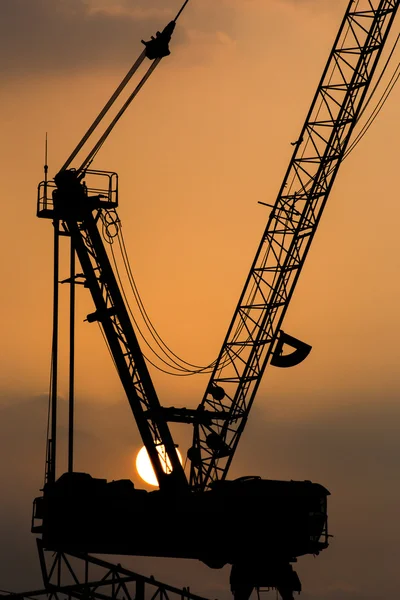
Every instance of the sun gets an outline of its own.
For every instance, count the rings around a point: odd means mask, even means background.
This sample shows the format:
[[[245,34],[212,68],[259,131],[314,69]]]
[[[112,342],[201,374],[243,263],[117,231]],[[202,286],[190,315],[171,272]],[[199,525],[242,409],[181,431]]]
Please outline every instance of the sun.
[[[159,485],[153,468],[146,448],[143,446],[138,453],[136,459],[136,468],[140,477],[148,484],[157,487]],[[156,447],[161,458],[162,466],[165,473],[171,472],[171,464],[165,453],[165,448],[163,444]],[[178,449],[176,449],[181,465],[182,463],[182,458]]]

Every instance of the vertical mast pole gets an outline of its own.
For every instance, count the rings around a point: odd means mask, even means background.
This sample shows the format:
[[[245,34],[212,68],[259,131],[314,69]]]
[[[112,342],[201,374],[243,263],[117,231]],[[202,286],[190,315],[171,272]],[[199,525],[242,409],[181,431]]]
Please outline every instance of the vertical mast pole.
[[[73,472],[74,435],[74,392],[75,370],[75,247],[71,238],[70,245],[70,319],[69,340],[70,346],[69,369],[69,410],[68,433],[68,472]]]
[[[46,480],[50,483],[54,483],[56,476],[57,418],[57,402],[58,380],[58,323],[59,301],[59,225],[59,220],[55,219],[53,223],[54,229],[54,256],[53,279],[53,332],[52,345],[51,386],[51,436],[49,442],[49,458],[47,475]]]

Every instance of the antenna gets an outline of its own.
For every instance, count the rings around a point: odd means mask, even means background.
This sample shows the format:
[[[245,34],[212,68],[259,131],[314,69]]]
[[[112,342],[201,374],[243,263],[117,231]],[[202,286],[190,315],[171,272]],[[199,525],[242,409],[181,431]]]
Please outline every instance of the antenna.
[[[45,146],[44,165],[44,175],[45,185],[47,185],[48,177],[48,166],[47,162],[48,156],[48,135],[46,131],[45,138]]]
[[[47,198],[48,178],[48,166],[47,162],[48,158],[48,135],[46,131],[45,136],[45,141],[44,162],[44,202],[47,203]]]

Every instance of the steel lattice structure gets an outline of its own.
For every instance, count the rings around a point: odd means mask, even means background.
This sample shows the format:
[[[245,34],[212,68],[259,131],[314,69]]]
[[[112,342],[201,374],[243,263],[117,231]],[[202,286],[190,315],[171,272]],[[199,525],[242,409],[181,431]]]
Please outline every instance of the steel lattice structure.
[[[84,554],[67,553],[60,551],[53,553],[45,552],[38,539],[39,557],[44,585],[44,589],[40,589],[8,594],[0,594],[0,598],[10,600],[17,600],[39,598],[47,598],[47,600],[71,600],[72,598],[90,600],[206,600],[199,596],[191,593],[189,587],[181,589],[156,581],[153,576],[147,577],[136,573],[118,564],[114,564],[90,555]]]
[[[213,481],[225,478],[263,374],[264,370],[274,351],[283,320],[335,178],[358,118],[387,36],[399,5],[399,0],[360,0],[349,4],[304,125],[294,148],[294,152],[275,203],[271,208],[268,222],[200,408],[230,416],[222,423],[216,419],[208,424],[196,423],[194,429],[190,484],[195,489],[206,489]]]

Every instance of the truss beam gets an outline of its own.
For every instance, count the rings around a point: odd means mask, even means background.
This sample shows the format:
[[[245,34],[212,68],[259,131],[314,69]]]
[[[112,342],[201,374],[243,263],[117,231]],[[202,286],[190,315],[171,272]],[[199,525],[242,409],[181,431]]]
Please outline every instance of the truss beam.
[[[214,418],[211,424],[199,423],[194,425],[193,446],[189,453],[191,460],[190,485],[197,490],[207,489],[214,481],[225,478],[266,366],[272,356],[285,314],[320,220],[323,210],[361,110],[372,78],[399,4],[399,0],[360,0],[349,4],[304,125],[295,146],[293,155],[275,203],[272,208],[267,225],[202,402],[199,408],[213,412],[229,413],[230,418],[223,421]],[[216,396],[213,392],[215,386],[222,387],[226,394]]]
[[[39,557],[44,584],[44,589],[32,590],[18,593],[0,594],[0,598],[10,600],[18,600],[38,598],[47,598],[47,600],[69,600],[73,598],[81,600],[207,600],[202,597],[191,593],[189,587],[180,589],[170,585],[159,582],[152,577],[146,577],[123,567],[119,564],[114,564],[87,554],[75,554],[60,552],[44,552],[38,539]]]

